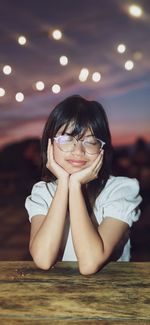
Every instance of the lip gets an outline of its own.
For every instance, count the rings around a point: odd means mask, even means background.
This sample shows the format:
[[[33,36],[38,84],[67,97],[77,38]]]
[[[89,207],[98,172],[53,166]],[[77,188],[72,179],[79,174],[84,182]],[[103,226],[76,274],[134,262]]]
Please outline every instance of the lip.
[[[70,159],[66,161],[69,162],[71,165],[76,166],[82,166],[86,164],[86,161],[80,160],[79,160]]]

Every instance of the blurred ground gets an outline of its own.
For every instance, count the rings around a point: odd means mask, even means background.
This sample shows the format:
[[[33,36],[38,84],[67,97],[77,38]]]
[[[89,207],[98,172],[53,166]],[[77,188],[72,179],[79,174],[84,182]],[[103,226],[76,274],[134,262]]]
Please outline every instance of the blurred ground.
[[[30,226],[28,219],[27,213],[24,207],[24,202],[27,195],[29,194],[34,183],[40,180],[40,145],[38,139],[30,139],[6,147],[0,153],[0,225],[0,260],[30,260],[31,258],[28,249]],[[133,225],[131,233],[132,255],[132,261],[150,261],[150,192],[150,149],[148,144],[142,139],[138,139],[134,145],[129,147],[119,147],[114,149],[113,168],[113,172],[115,175],[135,177],[139,180],[143,201],[141,205],[141,219]]]

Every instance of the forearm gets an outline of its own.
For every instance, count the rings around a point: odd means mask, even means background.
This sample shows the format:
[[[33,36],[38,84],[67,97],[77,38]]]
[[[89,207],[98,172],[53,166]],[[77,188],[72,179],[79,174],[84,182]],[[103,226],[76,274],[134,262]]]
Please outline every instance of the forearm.
[[[103,254],[103,242],[97,230],[94,226],[88,213],[82,192],[80,184],[71,184],[69,190],[69,202],[70,218],[72,234],[73,242],[78,261],[80,271],[85,274],[91,273],[95,273],[99,267]]]
[[[66,218],[66,214],[68,202],[68,186],[67,182],[63,183],[59,182],[57,188],[56,192],[53,199],[47,215],[44,220],[39,229],[33,238],[30,244],[30,251],[34,261],[40,268],[47,269],[49,268],[56,262],[60,247],[62,239]]]

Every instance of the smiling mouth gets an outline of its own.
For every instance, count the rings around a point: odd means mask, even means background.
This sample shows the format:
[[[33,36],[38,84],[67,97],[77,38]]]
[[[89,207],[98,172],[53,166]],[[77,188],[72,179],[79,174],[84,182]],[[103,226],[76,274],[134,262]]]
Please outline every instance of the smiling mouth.
[[[86,164],[86,161],[80,160],[75,160],[69,159],[71,160],[67,160],[71,165],[78,166],[82,166]]]

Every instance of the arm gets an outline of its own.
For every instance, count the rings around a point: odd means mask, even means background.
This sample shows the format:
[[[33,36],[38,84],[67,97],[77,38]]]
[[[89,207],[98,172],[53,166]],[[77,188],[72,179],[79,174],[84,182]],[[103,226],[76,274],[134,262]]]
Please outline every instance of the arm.
[[[69,201],[70,217],[72,234],[74,246],[78,261],[79,265],[79,269],[82,274],[86,275],[91,274],[96,272],[104,265],[123,236],[127,229],[128,225],[122,221],[111,218],[106,218],[101,224],[98,229],[95,228],[91,220],[87,210],[82,192],[81,186],[86,180],[90,178],[90,180],[95,178],[95,171],[101,166],[102,162],[102,158],[99,157],[99,159],[96,159],[94,163],[91,167],[74,174],[70,177],[69,188]]]
[[[40,268],[44,269],[48,269],[56,262],[62,239],[66,217],[66,213],[68,201],[68,181],[69,177],[65,171],[59,166],[54,162],[53,156],[52,147],[49,142],[48,151],[48,160],[47,167],[57,174],[58,179],[58,183],[56,192],[48,212],[46,216],[40,215],[32,218],[31,224],[30,245],[30,252],[36,265]]]

